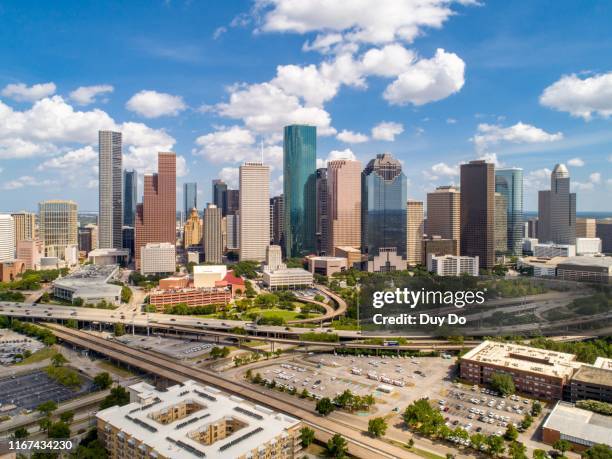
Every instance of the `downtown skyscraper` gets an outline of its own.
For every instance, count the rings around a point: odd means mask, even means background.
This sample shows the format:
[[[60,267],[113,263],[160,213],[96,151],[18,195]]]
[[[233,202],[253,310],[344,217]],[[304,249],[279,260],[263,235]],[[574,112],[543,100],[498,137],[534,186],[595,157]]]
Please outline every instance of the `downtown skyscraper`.
[[[571,245],[575,244],[576,236],[576,193],[570,193],[570,175],[568,170],[564,164],[557,164],[554,168],[551,174],[551,190],[539,191],[538,198],[538,239],[542,242],[552,242],[558,244],[567,244]]]
[[[129,171],[124,169],[123,174],[123,225],[133,227],[134,225],[137,201],[137,172],[134,170]]]
[[[328,242],[327,255],[336,256],[336,247],[351,247],[357,249],[361,248],[361,162],[354,160],[341,159],[329,161],[327,167],[327,209],[329,230],[327,238]]]
[[[123,205],[122,198],[123,193],[122,186],[122,136],[121,132],[105,131],[99,131],[99,218],[98,222],[99,230],[99,248],[122,248]]]
[[[284,128],[283,165],[284,210],[285,214],[284,222],[285,226],[285,255],[289,258],[302,256],[316,252],[316,143],[316,127],[303,125],[291,125]],[[241,247],[245,240],[241,239]]]
[[[264,261],[266,256],[266,249],[270,244],[270,204],[269,189],[270,171],[269,166],[265,165],[260,162],[245,162],[239,169],[240,202],[239,221],[239,240],[240,245],[239,256],[240,260]]]
[[[143,202],[137,205],[135,224],[135,258],[136,268],[140,270],[140,257],[142,247],[149,243],[160,243],[165,242],[175,245],[176,241],[176,154],[171,152],[159,152],[158,157],[158,172],[154,174],[144,174],[144,189]]]
[[[507,206],[507,214],[506,218],[507,226],[507,251],[514,255],[520,255],[522,252],[522,240],[524,236],[523,195],[523,170],[519,168],[502,168],[495,171],[495,191],[501,194],[505,198]]]
[[[362,174],[362,250],[370,260],[379,255],[382,249],[394,249],[397,255],[405,259],[406,255],[407,211],[407,180],[405,175],[402,171],[401,163],[388,153],[378,155],[368,163]]]
[[[212,194],[213,202],[217,207],[221,209],[223,217],[227,215],[227,192],[228,188],[226,183],[220,179],[214,179],[212,182]]]
[[[204,254],[204,261],[208,263],[214,263],[219,264],[222,262],[223,250],[222,223],[222,211],[215,204],[209,203],[208,204],[203,213],[203,236],[202,238]]]
[[[183,219],[187,219],[190,214],[192,209],[197,209],[197,182],[188,182],[183,184]]]
[[[495,210],[495,177],[494,164],[480,159],[461,165],[460,174],[461,203],[460,207],[461,235],[460,254],[464,256],[478,256],[480,268],[491,269],[495,262],[495,224],[494,220]]]
[[[454,241],[454,255],[459,255],[460,249],[460,192],[455,186],[438,186],[435,191],[427,194],[427,215],[426,232],[429,237],[439,236],[440,238]]]

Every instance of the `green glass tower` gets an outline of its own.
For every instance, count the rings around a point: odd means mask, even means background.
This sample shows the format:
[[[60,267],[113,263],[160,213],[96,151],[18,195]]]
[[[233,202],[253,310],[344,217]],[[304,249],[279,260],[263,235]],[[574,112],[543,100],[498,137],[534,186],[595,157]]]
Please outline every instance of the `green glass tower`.
[[[285,229],[285,254],[287,258],[304,256],[316,252],[316,127],[303,125],[292,125],[284,127],[284,162],[283,166]]]

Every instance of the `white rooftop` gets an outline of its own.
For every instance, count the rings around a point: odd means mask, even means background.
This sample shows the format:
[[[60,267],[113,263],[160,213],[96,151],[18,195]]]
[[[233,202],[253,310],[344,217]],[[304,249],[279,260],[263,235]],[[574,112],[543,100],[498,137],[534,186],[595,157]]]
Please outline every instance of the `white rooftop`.
[[[582,440],[591,444],[606,444],[612,446],[612,418],[586,410],[578,408],[571,404],[566,402],[558,402],[544,423],[543,428],[547,428],[561,432],[561,437],[566,436],[577,438]]]
[[[198,457],[221,458],[234,458],[246,455],[254,449],[273,440],[279,436],[286,435],[286,430],[297,425],[300,421],[285,414],[278,413],[259,405],[252,404],[236,396],[231,396],[209,386],[203,386],[193,381],[186,381],[181,385],[172,386],[166,391],[151,390],[149,386],[131,386],[130,391],[141,390],[147,391],[146,404],[134,402],[124,406],[115,406],[98,412],[97,417],[167,457],[177,457],[194,458]],[[189,435],[221,420],[231,417],[247,425],[224,438],[207,445],[193,439]],[[190,401],[202,405],[201,409],[179,420],[165,424],[156,421],[150,415],[170,408],[179,403]]]

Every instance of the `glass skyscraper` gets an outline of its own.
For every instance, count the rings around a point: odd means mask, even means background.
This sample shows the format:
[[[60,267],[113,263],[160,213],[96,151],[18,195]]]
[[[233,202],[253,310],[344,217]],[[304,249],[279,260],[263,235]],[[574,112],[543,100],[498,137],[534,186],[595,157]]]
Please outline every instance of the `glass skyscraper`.
[[[504,196],[507,204],[507,248],[510,253],[516,255],[520,255],[522,251],[522,243],[521,241],[524,236],[523,213],[523,170],[520,168],[502,168],[495,170],[495,191]]]
[[[407,213],[407,180],[401,168],[401,163],[390,154],[378,154],[376,158],[371,160],[362,173],[362,247],[369,259],[378,256],[381,248],[396,248],[397,254],[406,259]]]
[[[133,227],[135,217],[137,201],[137,173],[135,170],[129,171],[124,169],[123,176],[123,185],[124,189],[123,192],[124,196],[123,201],[124,208],[123,213],[123,225]]]
[[[316,252],[316,131],[316,127],[303,125],[291,125],[284,128],[284,174],[283,178],[284,184],[285,243],[286,257],[298,257]]]
[[[226,183],[219,179],[214,179],[212,183],[212,192],[213,202],[216,206],[222,210],[222,215],[225,216],[227,215],[227,192],[228,188]]]
[[[183,183],[183,216],[185,220],[193,208],[197,208],[197,183],[193,182]]]

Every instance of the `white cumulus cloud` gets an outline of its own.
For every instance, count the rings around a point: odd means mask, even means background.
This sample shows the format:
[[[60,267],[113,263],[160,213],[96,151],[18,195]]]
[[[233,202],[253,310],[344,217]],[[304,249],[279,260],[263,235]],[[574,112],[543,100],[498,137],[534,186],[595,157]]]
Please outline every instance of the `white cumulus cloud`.
[[[36,84],[29,86],[23,83],[9,84],[2,90],[1,95],[17,101],[22,101],[33,102],[44,98],[54,94],[56,90],[56,85],[52,82],[47,82],[49,83]]]
[[[126,104],[126,108],[131,111],[135,112],[146,118],[154,118],[164,116],[175,116],[187,108],[187,107],[181,96],[172,95],[151,90],[142,90],[131,97]]]
[[[562,132],[553,133],[549,133],[538,127],[520,122],[514,125],[506,127],[499,125],[494,125],[483,123],[478,125],[477,132],[472,139],[478,152],[485,152],[492,146],[502,143],[538,143],[558,141],[563,138]]]
[[[581,167],[585,165],[585,162],[580,158],[573,158],[569,160],[568,159],[567,164],[570,166],[577,167]]]
[[[96,100],[97,96],[104,94],[111,93],[114,91],[114,87],[111,85],[94,85],[92,86],[82,86],[71,92],[69,96],[73,101],[80,105],[88,105],[94,103]]]
[[[400,134],[404,131],[404,127],[401,123],[395,122],[382,121],[378,124],[372,128],[372,137],[377,140],[394,141],[396,136]]]
[[[575,74],[566,75],[545,89],[540,97],[540,103],[545,106],[560,111],[567,112],[576,117],[580,117],[586,120],[590,120],[594,114],[606,118],[612,115],[612,72],[587,77],[583,78]]]
[[[317,158],[317,168],[321,168],[326,167],[328,162],[334,160],[342,160],[340,159],[349,160],[355,160],[357,159],[355,155],[350,148],[347,148],[343,150],[334,150],[330,151],[326,159]]]
[[[343,130],[337,134],[336,138],[341,141],[347,143],[362,143],[368,141],[368,136],[364,134],[347,130]]]

